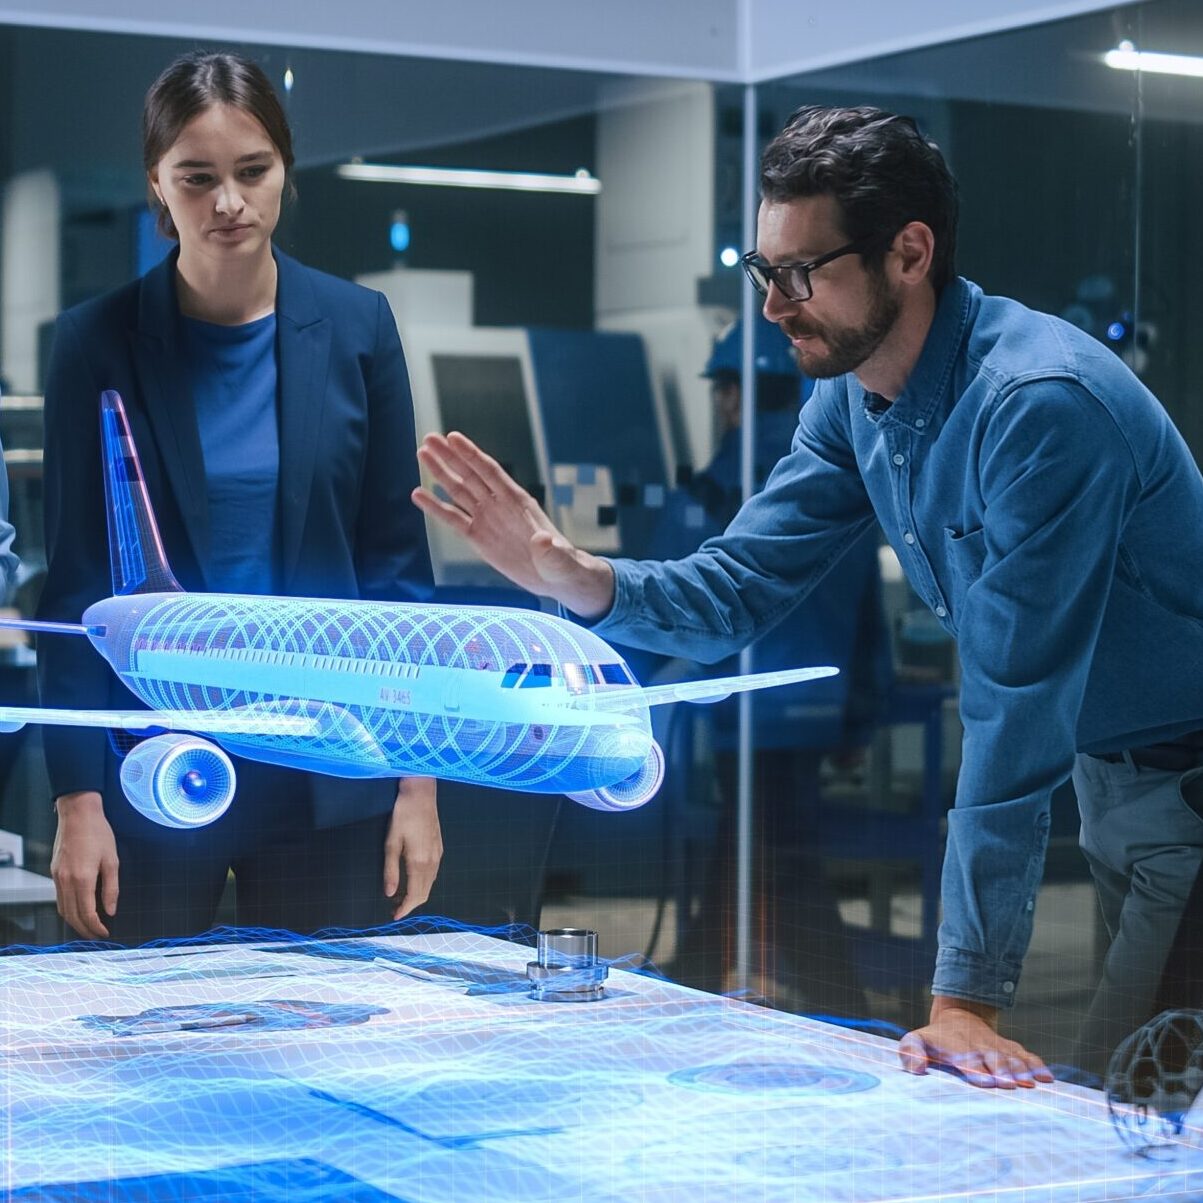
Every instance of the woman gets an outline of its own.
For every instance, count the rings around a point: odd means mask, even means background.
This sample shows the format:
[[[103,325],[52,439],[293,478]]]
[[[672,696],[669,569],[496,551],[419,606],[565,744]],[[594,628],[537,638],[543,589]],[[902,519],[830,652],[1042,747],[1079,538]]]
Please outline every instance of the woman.
[[[114,388],[123,396],[169,560],[186,590],[401,600],[422,600],[433,583],[423,520],[407,496],[417,482],[413,412],[403,355],[390,309],[381,295],[303,267],[273,248],[272,240],[293,161],[291,135],[279,101],[260,67],[233,54],[197,54],[174,61],[148,91],[142,119],[149,201],[178,249],[143,278],[60,315],[46,387],[45,498],[48,572],[40,616],[77,622],[87,604],[111,593],[98,429],[98,394]],[[236,878],[239,924],[310,931],[329,926],[362,927],[403,916],[428,897],[442,851],[433,782],[425,779],[351,781],[239,760],[239,794],[224,816],[208,827],[184,832],[158,827],[132,810],[119,787],[119,762],[103,732],[47,728],[44,741],[58,821],[52,864],[60,912],[76,934],[130,944],[197,933],[210,927],[230,869]],[[50,636],[39,646],[39,677],[44,704],[89,708],[130,704],[130,694],[84,641]]]

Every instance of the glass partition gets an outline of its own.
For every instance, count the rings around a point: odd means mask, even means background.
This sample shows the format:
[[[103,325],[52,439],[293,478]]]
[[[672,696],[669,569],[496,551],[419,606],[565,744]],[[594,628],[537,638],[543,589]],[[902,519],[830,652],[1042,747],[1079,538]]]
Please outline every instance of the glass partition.
[[[957,269],[989,293],[1005,295],[1078,325],[1124,360],[1165,405],[1198,459],[1203,455],[1203,431],[1197,394],[1196,288],[1199,136],[1203,94],[1198,76],[1154,74],[1136,52],[1203,53],[1203,11],[1189,2],[1155,1],[767,82],[757,89],[761,141],[775,133],[793,109],[807,103],[870,104],[912,115],[943,150],[960,185],[961,213]],[[780,886],[763,880],[750,903],[777,925],[756,924],[763,975],[787,1005],[833,963],[817,949],[837,949],[841,973],[855,975],[873,1015],[909,1027],[924,1020],[935,940],[945,810],[952,803],[959,760],[956,648],[904,580],[893,551],[881,549],[884,614],[892,645],[893,679],[862,740],[867,750],[825,749],[820,766],[820,802],[795,827],[812,846],[811,860],[795,857],[796,867],[813,866],[814,848],[821,863],[819,888],[793,887],[795,916],[819,906],[821,918],[792,922]],[[1069,784],[1054,797],[1049,855],[1031,955],[1011,1023],[1012,1035],[1053,1062],[1067,1055],[1094,986],[1107,941],[1078,842],[1078,815]],[[732,170],[738,147],[725,142],[719,122],[719,180]],[[779,801],[762,789],[753,802],[758,813],[771,812]],[[831,932],[833,907],[842,923]]]

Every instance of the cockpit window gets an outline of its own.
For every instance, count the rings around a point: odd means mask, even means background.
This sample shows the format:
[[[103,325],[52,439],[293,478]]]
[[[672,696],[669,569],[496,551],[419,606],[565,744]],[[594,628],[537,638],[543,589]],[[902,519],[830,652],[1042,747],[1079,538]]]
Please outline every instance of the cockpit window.
[[[604,663],[598,666],[602,679],[606,684],[619,685],[635,685],[636,683],[624,664],[620,662]]]
[[[511,665],[506,671],[501,684],[504,689],[521,688],[532,688],[549,686],[552,682],[552,666],[547,663],[530,664],[520,663]]]
[[[567,662],[562,665],[567,686],[570,693],[576,695],[584,693],[588,685],[594,685],[599,683],[599,677],[593,665],[580,663]]]
[[[537,687],[550,686],[552,674],[550,663],[537,663],[530,665],[528,670],[519,687],[523,689]]]

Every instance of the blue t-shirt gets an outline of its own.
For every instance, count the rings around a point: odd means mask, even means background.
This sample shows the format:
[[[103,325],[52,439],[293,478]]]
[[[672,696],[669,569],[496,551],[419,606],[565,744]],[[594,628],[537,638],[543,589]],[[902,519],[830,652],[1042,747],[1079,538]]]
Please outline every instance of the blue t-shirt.
[[[213,591],[266,595],[274,591],[279,544],[278,513],[279,444],[277,402],[276,318],[274,313],[243,325],[223,326],[192,318],[184,318],[191,381],[206,474],[210,524],[210,555],[205,576]]]

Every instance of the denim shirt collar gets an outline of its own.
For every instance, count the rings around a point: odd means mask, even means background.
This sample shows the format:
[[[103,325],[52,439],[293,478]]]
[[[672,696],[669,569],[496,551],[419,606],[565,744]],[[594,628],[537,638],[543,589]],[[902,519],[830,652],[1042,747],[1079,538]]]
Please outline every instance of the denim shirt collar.
[[[938,429],[955,400],[951,395],[950,385],[977,291],[967,280],[957,277],[942,289],[922,350],[902,392],[888,407],[883,408],[882,399],[862,389],[863,403],[869,414],[882,420],[899,424],[918,434],[928,434]]]

